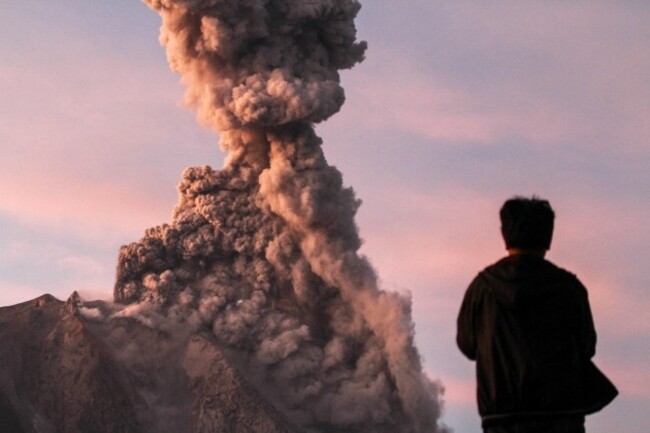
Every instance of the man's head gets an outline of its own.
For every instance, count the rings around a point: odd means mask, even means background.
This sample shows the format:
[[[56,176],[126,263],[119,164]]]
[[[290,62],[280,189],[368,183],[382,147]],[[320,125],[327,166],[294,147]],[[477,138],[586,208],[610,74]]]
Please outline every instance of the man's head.
[[[508,250],[533,251],[544,252],[550,248],[554,224],[554,213],[548,201],[537,197],[527,198],[518,196],[506,201],[500,210],[501,228],[502,235]]]

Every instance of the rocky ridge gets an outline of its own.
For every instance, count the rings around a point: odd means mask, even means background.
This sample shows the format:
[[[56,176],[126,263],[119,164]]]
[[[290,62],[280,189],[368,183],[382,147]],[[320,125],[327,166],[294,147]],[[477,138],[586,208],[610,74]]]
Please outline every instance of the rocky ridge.
[[[0,430],[4,433],[133,433],[147,432],[295,433],[300,432],[250,384],[246,381],[209,333],[183,334],[150,329],[130,318],[122,318],[108,322],[93,322],[80,314],[78,297],[75,292],[65,303],[48,294],[17,305],[0,308]]]

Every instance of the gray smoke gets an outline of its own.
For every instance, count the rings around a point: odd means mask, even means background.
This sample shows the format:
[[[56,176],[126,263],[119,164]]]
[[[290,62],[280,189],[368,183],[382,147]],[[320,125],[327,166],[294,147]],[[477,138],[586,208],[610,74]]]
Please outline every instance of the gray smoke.
[[[381,290],[369,261],[357,253],[361,244],[354,218],[359,202],[350,188],[344,188],[340,171],[327,164],[312,124],[337,113],[345,99],[338,72],[362,60],[366,44],[356,42],[355,17],[361,6],[352,0],[145,0],[163,19],[160,38],[173,70],[179,73],[187,87],[186,102],[197,111],[199,120],[220,133],[220,146],[229,153],[221,171],[206,167],[186,169],[179,187],[179,199],[171,223],[147,230],[142,239],[121,249],[114,300],[128,305],[115,314],[136,317],[150,326],[167,326],[165,322],[184,323],[196,329],[210,327],[219,341],[239,356],[252,381],[276,397],[273,401],[298,424],[311,431],[415,432],[438,433],[442,387],[425,377],[414,341],[409,298]]]

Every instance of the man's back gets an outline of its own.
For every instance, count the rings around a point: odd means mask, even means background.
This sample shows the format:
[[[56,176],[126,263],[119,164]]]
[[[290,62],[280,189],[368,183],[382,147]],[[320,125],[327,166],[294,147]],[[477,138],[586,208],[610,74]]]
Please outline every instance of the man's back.
[[[576,277],[538,256],[527,254],[515,254],[503,259],[481,272],[468,288],[458,319],[458,346],[466,356],[477,361],[477,372],[480,412],[486,425],[503,419],[526,416],[569,414],[582,396],[577,394],[583,367],[594,354],[596,338],[586,290]]]

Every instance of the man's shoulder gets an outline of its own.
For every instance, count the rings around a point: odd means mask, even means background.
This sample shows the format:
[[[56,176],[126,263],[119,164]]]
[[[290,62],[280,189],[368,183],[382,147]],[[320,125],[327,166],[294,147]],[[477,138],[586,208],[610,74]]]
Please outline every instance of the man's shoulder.
[[[515,255],[504,257],[489,265],[479,272],[472,284],[482,285],[483,284],[492,285],[501,283],[512,284],[519,282],[536,282],[542,284],[549,284],[574,287],[584,289],[584,287],[578,278],[576,274],[564,268],[559,266],[545,258],[527,255]]]
[[[563,279],[577,284],[582,286],[576,274],[573,272],[557,265],[549,260],[544,259],[544,260],[549,268],[549,272],[554,272],[558,277]]]

